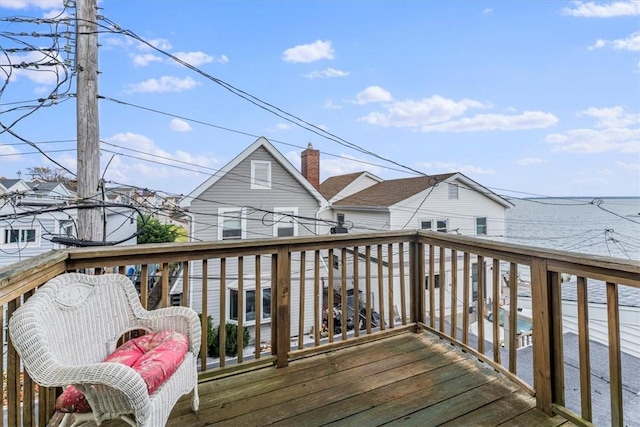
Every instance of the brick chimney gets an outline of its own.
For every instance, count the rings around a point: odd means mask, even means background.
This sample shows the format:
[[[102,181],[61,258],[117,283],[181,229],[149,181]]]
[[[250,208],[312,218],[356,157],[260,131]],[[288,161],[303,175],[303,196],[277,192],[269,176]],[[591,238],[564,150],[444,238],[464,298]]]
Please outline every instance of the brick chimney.
[[[312,144],[310,141],[307,148],[301,154],[301,173],[318,191],[320,187],[320,163],[319,165],[320,157],[320,151],[314,149]]]

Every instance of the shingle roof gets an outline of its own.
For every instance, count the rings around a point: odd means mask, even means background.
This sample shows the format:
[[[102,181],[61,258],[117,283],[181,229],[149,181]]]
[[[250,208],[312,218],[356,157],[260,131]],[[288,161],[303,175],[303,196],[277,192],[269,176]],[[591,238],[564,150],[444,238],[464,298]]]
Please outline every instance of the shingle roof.
[[[354,173],[334,176],[327,179],[321,183],[319,191],[325,198],[329,200],[341,191],[358,177],[366,172],[356,172]]]
[[[0,179],[0,183],[3,185],[7,188],[9,188],[14,185],[20,180],[18,179]]]
[[[388,207],[398,203],[427,189],[455,175],[455,173],[449,173],[445,174],[424,176],[383,181],[350,196],[335,202],[334,205],[339,206],[356,206],[379,207]]]

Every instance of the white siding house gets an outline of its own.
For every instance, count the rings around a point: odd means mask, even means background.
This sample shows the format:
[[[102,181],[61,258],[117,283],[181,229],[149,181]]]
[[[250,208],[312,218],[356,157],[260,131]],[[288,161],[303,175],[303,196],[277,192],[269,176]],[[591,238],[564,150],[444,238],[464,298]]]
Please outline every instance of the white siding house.
[[[77,210],[68,206],[75,200],[75,194],[62,183],[54,182],[26,182],[22,180],[0,180],[0,197],[4,200],[0,210],[0,267],[4,267],[18,261],[37,256],[54,249],[66,248],[67,246],[51,242],[56,237],[73,238],[77,237]],[[135,234],[137,227],[135,210],[119,207],[111,207],[106,210],[106,240],[126,245],[136,244]]]

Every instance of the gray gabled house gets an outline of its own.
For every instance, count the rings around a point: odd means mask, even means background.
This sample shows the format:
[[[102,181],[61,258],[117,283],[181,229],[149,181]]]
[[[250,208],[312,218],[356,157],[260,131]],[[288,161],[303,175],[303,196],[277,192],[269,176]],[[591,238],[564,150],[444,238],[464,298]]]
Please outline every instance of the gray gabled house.
[[[180,204],[191,220],[190,233],[193,241],[224,241],[324,234],[328,234],[330,226],[322,221],[323,216],[330,218],[329,204],[319,191],[319,177],[318,172],[319,152],[310,147],[302,153],[302,169],[308,178],[299,171],[265,138],[261,137],[184,198]],[[255,281],[255,258],[243,259],[242,272],[236,258],[228,259],[225,266],[225,322],[234,322],[238,320],[237,305],[239,290],[238,277],[243,277],[242,288],[245,311],[242,315],[244,324],[254,335],[257,317],[255,311],[256,287],[260,287],[261,298],[260,309],[261,336],[267,337],[271,313],[270,271],[271,261],[270,256],[262,256],[260,264],[262,273],[260,283]],[[212,259],[207,265],[207,272],[203,273],[202,263],[190,263],[190,306],[199,312],[203,311],[202,277],[206,273],[208,288],[220,289],[220,262]],[[216,327],[220,316],[220,301],[210,298],[206,302],[207,313],[211,315]],[[295,260],[292,260],[292,278],[299,277]],[[298,295],[292,294],[292,306],[296,307]],[[292,324],[292,330],[296,330],[298,324]],[[178,285],[171,293],[179,292]],[[310,305],[306,313],[313,313]],[[304,323],[313,323],[312,317]]]

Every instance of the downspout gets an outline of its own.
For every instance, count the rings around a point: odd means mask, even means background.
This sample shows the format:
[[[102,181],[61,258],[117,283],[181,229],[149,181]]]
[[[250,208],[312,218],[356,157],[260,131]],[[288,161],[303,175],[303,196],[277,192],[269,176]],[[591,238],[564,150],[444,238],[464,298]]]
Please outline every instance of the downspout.
[[[194,215],[189,212],[185,211],[183,214],[189,218],[189,242],[192,242],[193,240],[195,229],[195,222]],[[192,306],[193,286],[191,286],[190,278],[189,279],[189,297],[188,295],[189,307]],[[187,273],[183,269],[183,274],[187,274],[191,277],[193,274],[194,263],[189,263],[189,268]]]

